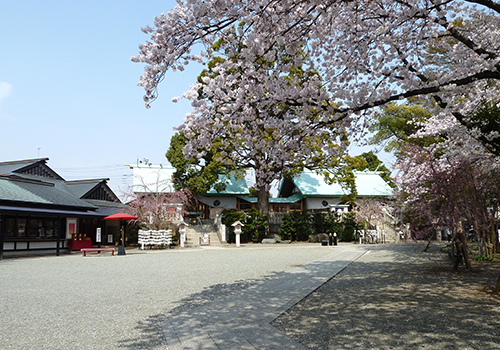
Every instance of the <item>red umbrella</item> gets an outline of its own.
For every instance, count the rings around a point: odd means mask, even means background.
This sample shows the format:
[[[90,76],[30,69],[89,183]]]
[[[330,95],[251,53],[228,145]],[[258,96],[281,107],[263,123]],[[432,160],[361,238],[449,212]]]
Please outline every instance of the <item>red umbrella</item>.
[[[104,220],[113,220],[120,221],[137,220],[138,218],[138,217],[125,213],[119,212],[121,213],[113,214],[104,218]]]
[[[102,219],[105,220],[126,221],[132,220],[136,220],[139,218],[138,217],[125,213],[119,212],[121,213],[113,214]],[[122,245],[119,246],[118,255],[125,255],[125,251],[124,247],[125,243],[125,230],[121,228],[121,234],[122,238],[121,239]]]

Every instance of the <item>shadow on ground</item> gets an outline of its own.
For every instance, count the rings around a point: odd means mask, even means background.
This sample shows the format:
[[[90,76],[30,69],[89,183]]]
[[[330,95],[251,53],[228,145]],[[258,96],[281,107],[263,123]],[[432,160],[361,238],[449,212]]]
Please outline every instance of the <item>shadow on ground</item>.
[[[310,349],[498,349],[500,345],[500,301],[488,294],[498,275],[498,265],[475,263],[473,271],[465,271],[462,267],[458,273],[453,271],[445,254],[440,254],[438,247],[432,248],[429,253],[421,253],[421,247],[410,244],[398,245],[383,245],[373,246],[372,251],[355,262],[342,272],[276,319],[272,324],[290,337]]]
[[[141,332],[142,336],[138,338],[127,339],[120,342],[119,346],[132,349],[152,349],[156,347],[166,347],[166,342],[162,333],[161,323],[170,318],[191,310],[195,308],[224,297],[236,292],[243,290],[278,275],[276,273],[263,278],[251,280],[240,281],[230,284],[217,284],[205,289],[202,292],[189,295],[177,302],[178,306],[164,312],[151,316],[137,324],[136,328]]]

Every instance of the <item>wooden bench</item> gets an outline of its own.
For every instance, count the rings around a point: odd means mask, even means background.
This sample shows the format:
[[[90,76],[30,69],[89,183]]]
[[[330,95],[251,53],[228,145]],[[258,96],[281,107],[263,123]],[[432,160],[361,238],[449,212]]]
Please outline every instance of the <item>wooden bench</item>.
[[[114,255],[114,248],[81,248],[82,256],[86,256],[86,252],[91,251],[98,251],[96,252],[103,251],[111,251],[112,255]]]

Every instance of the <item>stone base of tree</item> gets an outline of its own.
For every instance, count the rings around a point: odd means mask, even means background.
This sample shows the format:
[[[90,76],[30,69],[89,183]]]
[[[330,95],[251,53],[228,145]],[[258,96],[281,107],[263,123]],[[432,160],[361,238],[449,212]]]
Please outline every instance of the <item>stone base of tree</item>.
[[[311,235],[310,236],[309,235],[308,242],[313,243],[320,243],[324,240],[327,240],[327,242],[329,238],[328,234],[324,233],[319,233],[321,234]]]
[[[281,242],[281,238],[279,235],[275,234],[268,234],[270,235],[266,235],[264,239],[262,241],[263,244],[272,244],[279,243]]]

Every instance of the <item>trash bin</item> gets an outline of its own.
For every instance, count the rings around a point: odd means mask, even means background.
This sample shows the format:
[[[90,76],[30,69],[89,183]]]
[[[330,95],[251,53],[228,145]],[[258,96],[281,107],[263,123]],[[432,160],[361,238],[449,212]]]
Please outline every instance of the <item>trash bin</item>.
[[[322,240],[321,243],[322,246],[328,246],[328,240]]]

